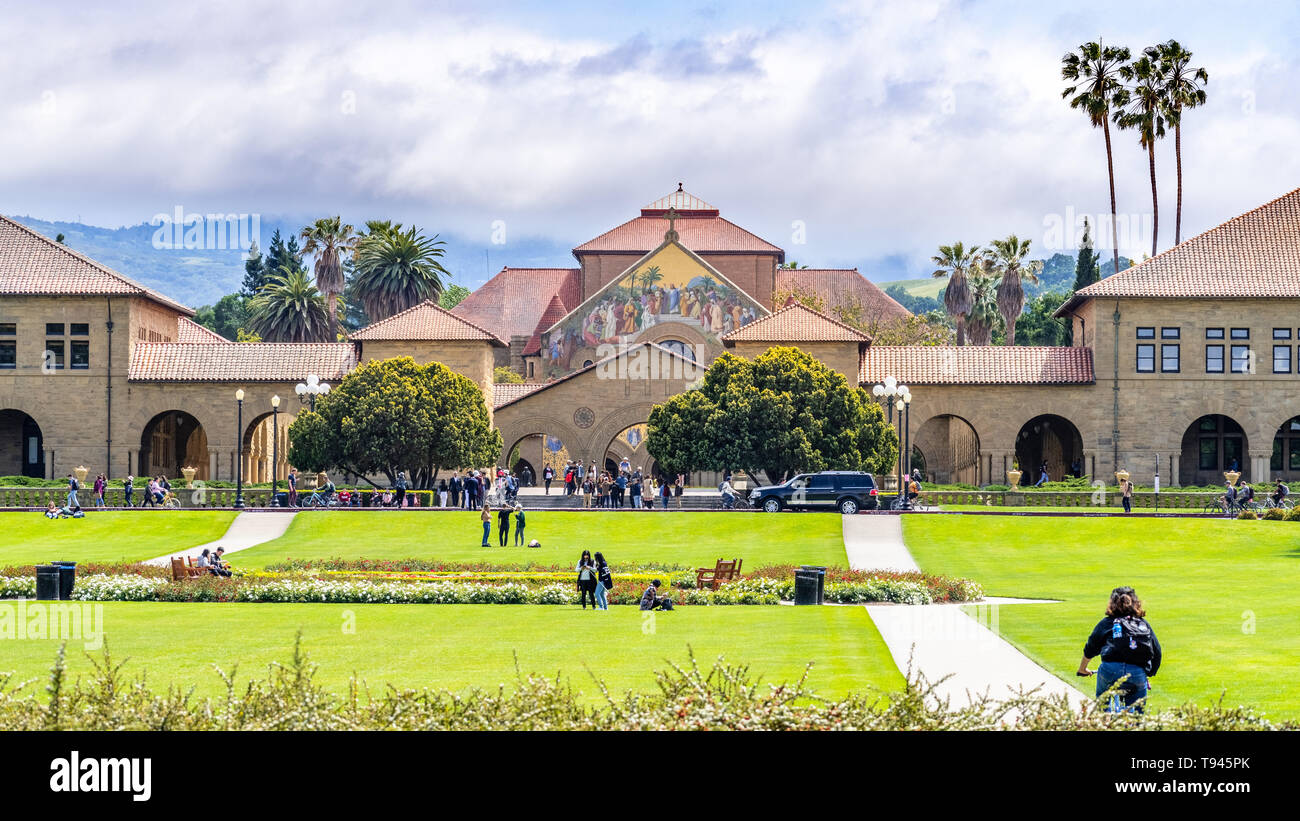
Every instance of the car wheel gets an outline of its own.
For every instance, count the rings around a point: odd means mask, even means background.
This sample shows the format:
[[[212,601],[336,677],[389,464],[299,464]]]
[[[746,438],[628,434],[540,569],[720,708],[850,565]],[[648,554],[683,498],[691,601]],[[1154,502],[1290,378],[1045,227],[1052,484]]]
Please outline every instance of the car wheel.
[[[763,501],[763,510],[768,513],[774,513],[779,512],[782,508],[782,504],[780,500],[776,498],[769,498]]]
[[[858,503],[855,499],[847,498],[840,501],[839,506],[840,512],[844,515],[853,515],[857,513],[859,509]]]

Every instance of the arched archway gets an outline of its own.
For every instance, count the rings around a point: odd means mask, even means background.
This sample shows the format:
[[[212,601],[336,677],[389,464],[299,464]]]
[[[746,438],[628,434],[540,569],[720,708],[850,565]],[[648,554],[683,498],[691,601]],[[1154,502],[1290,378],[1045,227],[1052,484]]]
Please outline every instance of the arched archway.
[[[282,482],[287,478],[290,465],[287,458],[289,441],[288,430],[296,416],[282,409],[278,414],[267,412],[256,415],[246,425],[243,436],[244,469],[243,480],[248,483],[262,483],[277,478]],[[276,442],[278,432],[278,452]]]
[[[937,484],[962,484],[977,485],[981,483],[980,466],[980,440],[974,426],[965,418],[951,414],[939,414],[931,417],[913,431],[912,438],[914,450],[923,453],[925,467],[924,474],[929,482]]]
[[[1231,417],[1220,414],[1210,414],[1198,418],[1187,429],[1182,437],[1179,476],[1179,482],[1184,485],[1218,485],[1224,482],[1224,472],[1238,469],[1244,481],[1255,481],[1250,469],[1250,461],[1247,457],[1247,438],[1241,425]]]
[[[502,451],[502,460],[506,467],[516,475],[522,486],[540,486],[543,482],[543,472],[548,465],[555,471],[555,481],[552,485],[553,490],[558,482],[563,487],[563,474],[567,463],[576,460],[569,448],[569,444],[559,437],[546,432],[539,431],[515,437],[515,441]]]
[[[1287,482],[1300,480],[1300,415],[1283,422],[1276,431],[1273,442],[1273,447],[1270,463],[1271,478],[1280,478]],[[1256,481],[1263,481],[1262,476]]]
[[[143,476],[155,476],[160,474],[173,478],[183,475],[182,468],[191,467],[196,468],[195,479],[210,479],[207,435],[202,425],[193,415],[181,410],[169,410],[155,415],[142,429],[137,475]]]
[[[1023,425],[1017,435],[1015,449],[1017,462],[1024,475],[1023,483],[1032,485],[1039,481],[1041,468],[1045,463],[1048,480],[1059,481],[1070,476],[1082,476],[1085,472],[1082,437],[1077,427],[1066,418],[1052,414],[1044,414],[1031,419]]]
[[[646,451],[647,424],[643,422],[628,426],[614,435],[605,446],[602,462],[604,469],[614,475],[625,466],[632,472],[639,470],[645,476],[653,475],[662,478],[656,460]]]
[[[0,410],[0,476],[22,476],[46,479],[43,448],[43,434],[35,419],[23,411],[12,409]]]

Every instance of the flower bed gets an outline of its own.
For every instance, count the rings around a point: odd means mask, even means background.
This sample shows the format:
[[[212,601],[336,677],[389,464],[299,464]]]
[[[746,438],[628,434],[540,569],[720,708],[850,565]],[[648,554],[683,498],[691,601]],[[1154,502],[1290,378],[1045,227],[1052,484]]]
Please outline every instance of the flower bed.
[[[574,572],[574,564],[557,564],[553,562],[450,562],[431,559],[412,558],[398,559],[354,559],[332,558],[318,560],[288,559],[284,561],[267,564],[264,569],[269,572],[306,572],[343,571],[404,573],[418,572],[439,573],[489,573],[534,571],[544,573]],[[634,563],[610,563],[613,572],[654,571],[666,572],[692,570],[686,566],[672,563],[640,562]]]

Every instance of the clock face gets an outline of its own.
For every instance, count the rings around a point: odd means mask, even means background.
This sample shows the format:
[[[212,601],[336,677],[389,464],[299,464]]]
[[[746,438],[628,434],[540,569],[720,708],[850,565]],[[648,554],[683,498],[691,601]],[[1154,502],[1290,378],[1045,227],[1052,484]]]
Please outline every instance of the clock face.
[[[595,418],[594,411],[588,407],[583,406],[574,411],[574,423],[578,428],[585,429],[590,427],[594,424]]]

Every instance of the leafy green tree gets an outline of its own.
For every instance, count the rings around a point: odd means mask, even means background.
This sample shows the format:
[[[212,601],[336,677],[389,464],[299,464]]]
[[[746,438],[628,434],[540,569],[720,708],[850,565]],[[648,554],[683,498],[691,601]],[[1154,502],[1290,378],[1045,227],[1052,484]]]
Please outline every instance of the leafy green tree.
[[[895,283],[884,290],[885,294],[893,299],[913,314],[923,314],[942,309],[943,305],[939,300],[932,297],[917,296],[909,293],[901,284]]]
[[[271,276],[256,296],[249,303],[249,329],[268,342],[316,342],[331,341],[330,324],[323,299],[305,271],[282,266],[277,275]]]
[[[323,294],[329,320],[330,340],[337,340],[339,331],[338,302],[345,285],[343,263],[345,255],[353,251],[358,239],[352,225],[341,223],[341,216],[320,218],[302,229],[301,236],[303,240],[302,255],[315,254],[314,272],[317,289]]]
[[[1100,280],[1099,256],[1093,249],[1093,244],[1090,232],[1090,226],[1086,218],[1084,232],[1076,262],[1074,285],[1073,290],[1077,291]]]
[[[458,305],[466,299],[471,293],[469,289],[463,286],[452,283],[445,286],[439,298],[439,306],[447,310],[450,310]]]
[[[669,472],[739,468],[755,474],[762,470],[772,482],[796,472],[832,469],[867,470],[879,473],[891,471],[899,452],[897,435],[878,406],[864,390],[850,384],[846,378],[797,348],[773,347],[751,361],[726,352],[712,363],[698,388],[676,396],[651,410],[647,446],[650,454]]]
[[[414,226],[403,231],[400,225],[392,226],[376,223],[375,228],[358,242],[355,254],[356,277],[355,287],[366,313],[372,322],[381,320],[430,299],[438,300],[443,290],[443,277],[450,276],[439,260],[445,255],[445,243],[435,237],[427,238]]]
[[[246,327],[248,320],[248,311],[247,302],[240,292],[224,295],[215,305],[202,306],[196,311],[195,321],[232,341],[237,341],[239,329]]]
[[[494,368],[493,377],[494,384],[521,384],[525,381],[518,373],[507,367],[499,366]]]
[[[1068,323],[1057,319],[1053,315],[1070,295],[1064,292],[1047,292],[1029,300],[1022,315],[1018,318],[1016,344],[1027,346],[1067,346],[1070,341],[1070,331]]]
[[[315,412],[302,412],[290,427],[290,462],[308,471],[339,470],[362,476],[384,474],[393,483],[399,470],[405,470],[418,487],[431,487],[441,469],[480,467],[495,463],[502,449],[501,433],[492,427],[482,391],[473,381],[436,362],[420,366],[410,356],[365,363],[342,379],[329,393],[317,399]]]
[[[245,271],[240,294],[246,300],[253,298],[265,283],[266,275],[265,261],[255,240],[250,245],[249,254],[245,261]],[[278,228],[273,237],[273,245],[279,241]]]
[[[262,259],[261,273],[258,288],[245,294],[251,299],[270,278],[278,276],[282,269],[287,268],[292,271],[306,271],[301,262],[299,249],[296,238],[290,237],[287,244],[282,238],[278,229],[274,233],[267,253]],[[246,278],[248,273],[248,268],[246,262]]]

